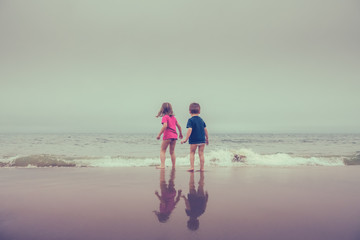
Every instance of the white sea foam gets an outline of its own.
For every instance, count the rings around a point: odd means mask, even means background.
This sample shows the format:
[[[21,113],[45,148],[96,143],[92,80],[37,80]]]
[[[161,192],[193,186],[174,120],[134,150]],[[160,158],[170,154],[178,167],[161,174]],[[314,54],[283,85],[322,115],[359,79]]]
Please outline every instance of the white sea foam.
[[[321,166],[343,166],[345,165],[343,157],[307,157],[293,156],[285,153],[267,154],[260,154],[255,152],[250,149],[228,150],[221,149],[205,153],[205,166],[236,167],[258,166],[273,167]],[[71,158],[61,155],[30,155],[32,156],[27,156],[5,159],[0,160],[2,163],[2,167],[106,167],[134,167],[157,166],[160,162],[159,158],[142,158],[119,156],[113,157],[109,156],[101,157],[85,157]],[[184,157],[178,157],[176,163],[177,166],[189,166],[189,156]],[[167,156],[166,165],[171,165],[171,161],[169,156]],[[199,161],[197,154],[195,157],[195,164],[198,165]]]
[[[233,152],[233,154],[238,155],[245,156],[242,162],[238,162],[239,165],[250,166],[309,166],[343,166],[345,165],[342,157],[308,157],[292,156],[288,154],[283,153],[269,154],[262,155],[255,152],[249,149],[241,149],[238,151]]]
[[[156,140],[156,135],[148,134],[141,135],[131,134],[126,135],[122,134],[0,134],[0,167],[116,167],[149,166],[159,165],[159,151],[161,142]],[[341,134],[336,135],[298,134],[220,134],[211,136],[210,145],[206,146],[205,153],[205,166],[235,167],[258,166],[327,166],[360,165],[360,156],[359,152],[360,134],[351,135]],[[178,143],[176,147],[177,161],[176,166],[189,166],[189,147],[186,143],[182,145]],[[167,152],[166,166],[171,166],[170,157]],[[196,154],[196,164],[200,163]]]

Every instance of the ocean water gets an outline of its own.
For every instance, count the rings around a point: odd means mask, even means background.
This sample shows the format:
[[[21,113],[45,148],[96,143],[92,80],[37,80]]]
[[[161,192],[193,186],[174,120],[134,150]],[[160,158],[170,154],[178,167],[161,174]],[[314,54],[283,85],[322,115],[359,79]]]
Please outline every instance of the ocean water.
[[[159,153],[161,141],[156,140],[156,134],[0,134],[0,167],[94,167],[131,167],[154,166],[159,165]],[[210,143],[205,149],[205,166],[234,167],[263,166],[337,166],[360,165],[360,134],[212,134],[210,138]],[[189,144],[181,144],[179,140],[176,147],[177,166],[189,166]],[[166,166],[171,166],[170,156],[167,152]]]

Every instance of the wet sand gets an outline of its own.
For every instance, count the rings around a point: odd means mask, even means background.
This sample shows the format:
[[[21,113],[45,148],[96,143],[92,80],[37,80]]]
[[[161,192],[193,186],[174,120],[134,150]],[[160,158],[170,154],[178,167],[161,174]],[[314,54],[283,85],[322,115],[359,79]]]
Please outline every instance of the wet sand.
[[[164,171],[148,167],[126,168],[90,168],[0,169],[0,240],[53,240],[144,239],[284,239],[318,239],[335,240],[360,239],[360,186],[359,166],[345,167],[245,168],[208,168],[204,174],[197,172],[193,174],[186,172],[186,168],[179,168],[173,173],[169,167]]]

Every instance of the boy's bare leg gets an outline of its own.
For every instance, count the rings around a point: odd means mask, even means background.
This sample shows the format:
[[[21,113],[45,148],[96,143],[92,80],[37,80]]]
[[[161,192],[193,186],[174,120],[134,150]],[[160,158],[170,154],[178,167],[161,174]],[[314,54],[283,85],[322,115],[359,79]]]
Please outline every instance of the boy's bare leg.
[[[160,157],[161,165],[157,168],[164,169],[165,167],[165,162],[166,154],[166,150],[170,142],[170,140],[163,140],[162,145],[161,143]]]
[[[194,171],[194,166],[195,154],[197,147],[197,145],[195,144],[190,144],[190,167],[189,171]]]
[[[198,194],[202,196],[205,196],[204,189],[204,173],[202,170],[200,173],[200,178],[198,184],[199,184],[198,187]]]
[[[170,145],[170,153],[172,164],[172,168],[175,168],[176,158],[175,152],[176,140],[171,140]]]
[[[196,194],[195,180],[194,176],[194,172],[192,172],[190,173],[189,186],[189,193],[192,194]]]
[[[200,171],[204,171],[204,160],[205,162],[204,156],[204,152],[205,144],[201,145],[200,145],[198,149],[198,151],[200,162]]]

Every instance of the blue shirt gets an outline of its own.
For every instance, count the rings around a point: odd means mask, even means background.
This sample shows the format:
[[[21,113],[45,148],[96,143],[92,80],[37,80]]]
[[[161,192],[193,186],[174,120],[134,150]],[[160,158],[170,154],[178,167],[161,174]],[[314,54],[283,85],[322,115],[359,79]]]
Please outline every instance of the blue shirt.
[[[192,128],[192,130],[191,134],[189,138],[189,144],[194,144],[205,143],[205,131],[204,129],[206,126],[205,122],[203,121],[201,117],[197,116],[193,116],[188,120],[186,128]]]

